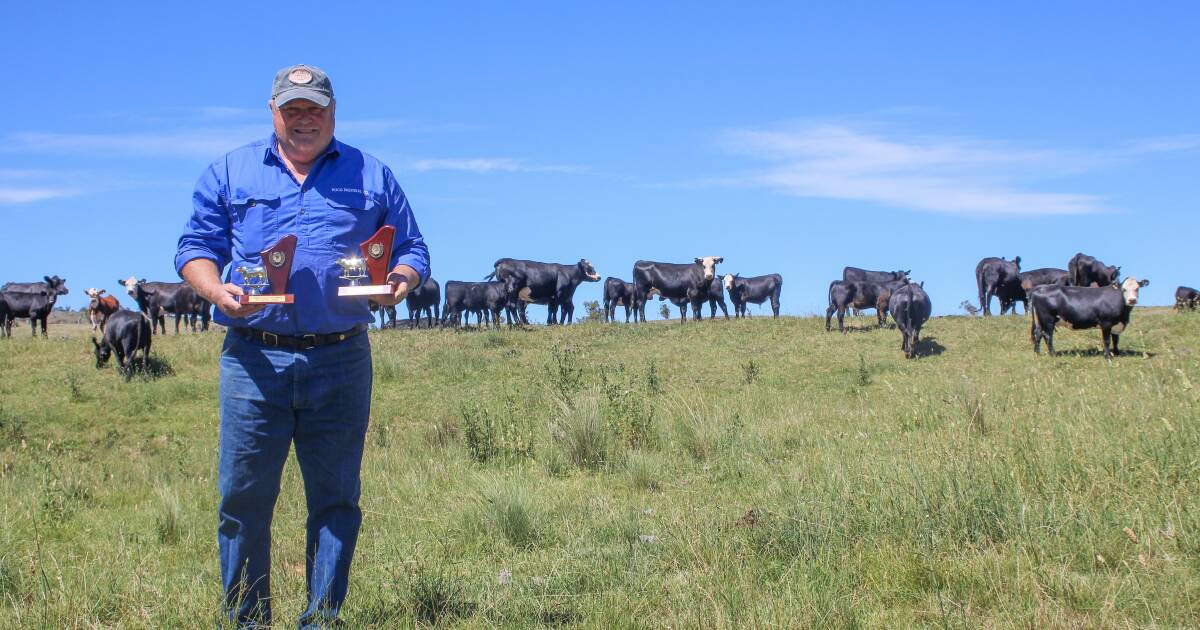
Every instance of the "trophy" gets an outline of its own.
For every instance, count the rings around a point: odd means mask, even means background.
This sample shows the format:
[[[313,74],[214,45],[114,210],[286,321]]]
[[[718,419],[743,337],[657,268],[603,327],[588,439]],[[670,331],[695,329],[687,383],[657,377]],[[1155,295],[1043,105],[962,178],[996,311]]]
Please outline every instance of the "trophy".
[[[241,285],[245,293],[239,299],[240,304],[290,304],[294,302],[294,295],[285,293],[297,241],[296,235],[286,235],[272,246],[260,253],[263,264],[258,266],[238,266],[237,270],[243,281]],[[264,294],[264,290],[271,291]]]
[[[387,281],[392,245],[394,241],[395,226],[384,225],[372,237],[360,244],[361,256],[353,253],[337,261],[343,272],[340,278],[348,283],[338,288],[338,296],[360,296],[391,295],[395,290]],[[368,280],[371,284],[363,284],[364,280]]]

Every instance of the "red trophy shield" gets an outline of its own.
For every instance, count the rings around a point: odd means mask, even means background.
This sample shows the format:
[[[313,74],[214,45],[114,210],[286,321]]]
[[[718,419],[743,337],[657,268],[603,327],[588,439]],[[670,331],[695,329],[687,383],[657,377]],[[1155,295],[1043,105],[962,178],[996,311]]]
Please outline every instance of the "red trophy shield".
[[[337,261],[343,272],[341,279],[346,280],[349,284],[338,288],[338,296],[367,296],[392,294],[395,290],[387,281],[392,246],[395,235],[395,226],[384,225],[372,237],[360,244],[361,257],[353,254]],[[362,284],[365,279],[370,284]]]
[[[285,293],[297,243],[297,237],[293,235],[286,235],[269,248],[260,252],[262,266],[240,266],[236,269],[243,279],[242,287],[245,293],[238,299],[241,304],[290,304],[294,302],[294,295]],[[264,293],[264,288],[270,292]]]

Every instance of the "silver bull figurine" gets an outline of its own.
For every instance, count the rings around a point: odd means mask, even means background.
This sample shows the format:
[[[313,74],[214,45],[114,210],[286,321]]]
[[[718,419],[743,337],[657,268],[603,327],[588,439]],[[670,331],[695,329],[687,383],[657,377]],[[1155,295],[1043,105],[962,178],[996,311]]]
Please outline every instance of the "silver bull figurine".
[[[367,277],[366,270],[366,262],[362,257],[352,254],[344,258],[339,259],[335,262],[342,268],[342,274],[341,279],[348,281],[348,286],[357,286],[361,280]]]

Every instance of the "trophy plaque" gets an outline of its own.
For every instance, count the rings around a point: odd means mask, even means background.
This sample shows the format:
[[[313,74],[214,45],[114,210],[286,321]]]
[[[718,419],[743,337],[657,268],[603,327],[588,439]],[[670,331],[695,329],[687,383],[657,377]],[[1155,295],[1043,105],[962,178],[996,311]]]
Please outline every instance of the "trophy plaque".
[[[294,302],[294,295],[286,293],[286,289],[297,241],[296,235],[287,235],[269,248],[261,252],[261,266],[238,266],[237,270],[243,280],[242,287],[245,293],[238,299],[241,304],[290,304]]]
[[[394,241],[395,226],[384,225],[372,237],[360,244],[361,256],[354,253],[337,261],[343,272],[341,279],[348,283],[338,288],[338,296],[361,296],[392,295],[395,289],[387,282],[392,245]]]

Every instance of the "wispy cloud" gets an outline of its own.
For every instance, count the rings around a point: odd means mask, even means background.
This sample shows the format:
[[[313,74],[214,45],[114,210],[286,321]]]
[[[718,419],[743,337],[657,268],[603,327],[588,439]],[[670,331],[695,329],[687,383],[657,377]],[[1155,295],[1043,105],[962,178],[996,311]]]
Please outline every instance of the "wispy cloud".
[[[579,167],[560,165],[540,165],[530,164],[524,160],[507,157],[482,157],[478,158],[432,159],[423,159],[412,161],[409,166],[414,170],[421,172],[440,170],[465,171],[475,173],[484,173],[503,172],[508,173],[531,172],[578,173],[585,170]]]
[[[266,134],[261,126],[212,128],[187,131],[132,133],[63,133],[21,132],[10,134],[4,141],[5,150],[10,152],[85,155],[91,155],[101,158],[136,156],[162,158],[212,158]]]
[[[1083,192],[1041,191],[1040,186],[1047,179],[1092,170],[1138,153],[1184,150],[1200,146],[1200,136],[1181,136],[1133,143],[1121,150],[1093,151],[1032,147],[965,137],[906,134],[873,126],[838,123],[809,123],[782,129],[730,131],[720,141],[729,150],[768,163],[748,174],[723,181],[765,187],[793,196],[861,201],[914,210],[961,215],[1066,215],[1112,211],[1102,196]]]
[[[0,169],[0,205],[10,205],[21,204],[79,195],[83,192],[78,186],[71,184],[63,184],[60,178],[56,183],[54,174],[49,171],[25,169]]]

